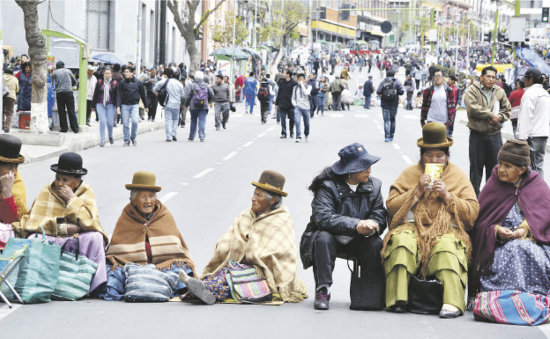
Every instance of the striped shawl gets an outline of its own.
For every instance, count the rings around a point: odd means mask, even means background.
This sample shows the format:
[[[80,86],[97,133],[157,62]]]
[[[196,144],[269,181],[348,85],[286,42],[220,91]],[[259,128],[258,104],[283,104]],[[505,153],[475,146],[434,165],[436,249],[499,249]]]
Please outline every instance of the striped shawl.
[[[168,209],[158,200],[156,200],[153,217],[148,221],[138,211],[131,202],[124,209],[116,224],[113,234],[106,256],[107,262],[113,265],[113,269],[118,265],[124,265],[130,262],[141,265],[148,264],[145,241],[147,236],[151,247],[152,257],[152,263],[160,270],[165,268],[169,268],[173,265],[181,266],[185,264],[195,272],[194,264],[191,258],[189,250],[176,225],[175,219]]]
[[[288,210],[284,206],[257,217],[249,208],[237,216],[230,227],[217,243],[213,257],[204,269],[203,276],[210,275],[225,267],[230,259],[261,267],[269,285],[274,293],[279,295],[283,301],[292,302],[299,302],[307,298],[307,291],[304,284],[296,275],[298,259],[295,241],[294,225]]]

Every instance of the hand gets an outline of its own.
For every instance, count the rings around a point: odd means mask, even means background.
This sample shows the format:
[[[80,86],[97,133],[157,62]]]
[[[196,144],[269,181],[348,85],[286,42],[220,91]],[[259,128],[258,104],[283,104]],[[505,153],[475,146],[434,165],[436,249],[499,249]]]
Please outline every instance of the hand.
[[[370,230],[369,234],[371,234],[375,232],[379,231],[379,225],[376,221],[371,219],[367,219],[366,222]]]
[[[496,114],[494,114],[491,119],[490,121],[494,124],[499,124],[501,123],[501,119],[500,115]]]
[[[514,239],[514,237],[513,232],[509,229],[505,227],[500,226],[497,231],[497,237],[501,240],[509,240]]]
[[[450,194],[447,189],[445,183],[440,179],[436,180],[435,180],[432,186],[432,191],[439,193],[439,197],[445,202],[447,203],[450,199],[451,198]]]
[[[356,231],[361,235],[366,235],[370,233],[370,228],[367,223],[366,220],[360,220],[357,225],[356,227]]]
[[[12,190],[16,175],[14,171],[9,171],[9,172],[1,176],[0,177],[0,192],[1,198],[6,199],[12,196]]]
[[[523,237],[527,234],[527,230],[522,228],[519,228],[514,231],[513,231],[512,235],[514,239],[518,239]]]
[[[67,202],[76,196],[72,190],[72,189],[67,186],[68,185],[63,185],[63,186],[56,188],[55,189],[57,193],[61,198]]]
[[[431,182],[431,178],[428,174],[424,173],[419,179],[416,195],[416,196],[419,200],[426,191],[428,186]]]
[[[74,224],[70,223],[66,223],[67,229],[67,234],[69,235],[73,235],[80,232],[80,227]]]
[[[116,110],[117,114],[120,115],[121,114],[120,107],[117,107]]]

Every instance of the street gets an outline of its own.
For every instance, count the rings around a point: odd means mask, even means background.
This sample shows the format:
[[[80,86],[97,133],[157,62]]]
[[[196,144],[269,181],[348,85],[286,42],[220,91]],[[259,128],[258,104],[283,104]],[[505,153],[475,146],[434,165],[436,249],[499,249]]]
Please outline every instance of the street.
[[[107,234],[111,234],[122,210],[129,200],[129,193],[123,185],[131,182],[133,173],[139,170],[148,170],[157,174],[157,185],[163,186],[158,196],[170,209],[189,248],[199,273],[210,259],[217,241],[238,213],[249,207],[253,189],[250,181],[257,180],[264,169],[276,170],[286,176],[285,191],[290,194],[283,201],[293,217],[297,244],[310,216],[312,195],[307,189],[312,179],[325,167],[335,163],[340,148],[354,142],[362,143],[369,152],[383,158],[373,167],[372,175],[383,181],[383,196],[387,198],[389,187],[405,167],[418,162],[420,152],[415,142],[421,137],[419,110],[409,111],[399,109],[395,139],[392,143],[384,143],[383,124],[380,107],[368,110],[353,105],[351,111],[337,112],[329,111],[312,119],[309,142],[295,143],[293,139],[279,139],[280,126],[270,117],[266,125],[260,124],[259,106],[253,115],[244,114],[244,105],[239,103],[238,110],[230,118],[227,130],[215,131],[212,109],[208,116],[206,142],[187,142],[188,126],[178,130],[178,142],[165,143],[164,130],[139,135],[137,147],[123,147],[119,140],[114,146],[96,147],[81,152],[88,174],[83,179],[94,188],[102,224]],[[278,306],[223,305],[203,306],[174,302],[163,304],[135,304],[88,299],[76,302],[54,302],[36,305],[17,305],[9,312],[3,304],[0,308],[0,327],[3,338],[122,338],[141,337],[240,338],[258,336],[269,338],[329,338],[366,336],[376,338],[542,338],[550,336],[550,324],[532,328],[475,322],[471,311],[456,320],[441,320],[436,316],[349,311],[349,290],[350,274],[345,261],[339,259],[335,270],[330,311],[313,310],[314,286],[312,269],[304,271],[300,265],[297,275],[306,282],[309,298],[303,303]],[[26,186],[29,205],[42,187],[53,180],[55,174],[48,168],[58,160],[54,158],[19,167]],[[463,122],[457,120],[450,160],[468,173],[468,130]],[[465,111],[459,111],[459,119],[465,120]]]

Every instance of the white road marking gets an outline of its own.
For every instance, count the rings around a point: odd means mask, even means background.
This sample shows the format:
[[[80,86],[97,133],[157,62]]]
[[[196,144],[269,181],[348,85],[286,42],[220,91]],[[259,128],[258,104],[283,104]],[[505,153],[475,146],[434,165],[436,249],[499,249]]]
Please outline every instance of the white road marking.
[[[237,149],[238,151],[242,150],[242,147],[238,147]]]
[[[244,148],[248,147],[253,144],[253,141],[249,141],[246,143],[241,147],[246,147]]]
[[[415,120],[420,119],[416,116],[410,115],[401,115],[405,118],[411,120]]]
[[[161,198],[159,200],[163,203],[165,203],[172,198],[178,194],[178,192],[170,192],[168,193]]]
[[[230,159],[239,153],[237,152],[232,152],[230,153],[222,159],[226,161]]]
[[[257,138],[259,138],[264,137],[266,133],[265,132],[258,135],[257,134]]]
[[[233,118],[241,118],[245,115],[241,114],[231,114],[230,117]]]
[[[275,128],[276,127],[272,127],[268,129],[267,132],[270,132],[274,130]]]
[[[403,160],[409,165],[412,165],[413,164],[409,157],[406,155],[402,155]]]
[[[13,304],[12,302],[12,307],[10,310],[4,303],[0,308],[0,320],[8,315],[13,312],[20,308],[23,305],[17,304]]]
[[[219,162],[216,162],[216,165],[221,165],[223,163]]]
[[[400,150],[400,146],[398,144],[394,143],[392,143],[392,144],[394,148],[394,149],[399,150]]]
[[[331,113],[330,116],[336,118],[343,118],[344,116],[344,114],[338,113]]]
[[[181,183],[182,186],[185,186],[190,185],[188,183],[184,182]]]
[[[213,168],[208,168],[204,170],[197,174],[192,178],[197,179],[198,179],[203,177],[209,173],[210,172],[214,170]]]
[[[365,114],[355,114],[355,117],[360,118],[369,118],[369,116]]]

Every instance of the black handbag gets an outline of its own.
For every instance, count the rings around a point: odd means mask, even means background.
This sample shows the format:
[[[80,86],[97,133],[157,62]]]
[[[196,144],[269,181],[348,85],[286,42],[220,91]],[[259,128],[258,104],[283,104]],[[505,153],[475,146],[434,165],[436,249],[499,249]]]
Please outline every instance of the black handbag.
[[[424,314],[439,314],[443,303],[443,284],[438,280],[434,278],[429,280],[423,280],[414,275],[411,275],[408,287],[408,308],[411,313]]]
[[[373,274],[367,274],[358,263],[357,260],[353,260],[353,271],[350,267],[351,273],[350,296],[351,302],[350,309],[355,310],[380,310],[384,308],[385,304],[385,285],[383,277],[378,277]],[[349,267],[349,260],[348,262],[348,269]]]

